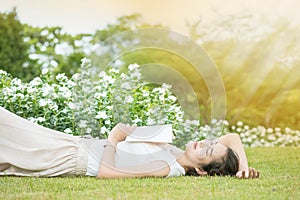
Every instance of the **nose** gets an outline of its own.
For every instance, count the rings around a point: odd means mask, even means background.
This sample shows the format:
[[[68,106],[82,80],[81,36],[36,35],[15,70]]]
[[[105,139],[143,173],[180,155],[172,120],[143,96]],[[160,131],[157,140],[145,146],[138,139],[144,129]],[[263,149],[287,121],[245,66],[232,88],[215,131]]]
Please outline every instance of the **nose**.
[[[201,142],[200,140],[199,145],[201,148],[204,146],[204,142],[202,141]]]

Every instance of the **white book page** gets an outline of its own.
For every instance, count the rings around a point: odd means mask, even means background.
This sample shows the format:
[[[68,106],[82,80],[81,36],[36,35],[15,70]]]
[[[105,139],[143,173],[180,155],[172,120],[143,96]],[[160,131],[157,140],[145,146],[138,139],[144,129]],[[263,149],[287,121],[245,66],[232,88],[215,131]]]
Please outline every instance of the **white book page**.
[[[172,125],[168,124],[169,125],[163,125],[147,126],[143,126],[137,127],[133,133],[131,133],[131,135],[126,137],[125,141],[134,142],[149,142],[168,143],[172,143],[173,136],[172,129]]]

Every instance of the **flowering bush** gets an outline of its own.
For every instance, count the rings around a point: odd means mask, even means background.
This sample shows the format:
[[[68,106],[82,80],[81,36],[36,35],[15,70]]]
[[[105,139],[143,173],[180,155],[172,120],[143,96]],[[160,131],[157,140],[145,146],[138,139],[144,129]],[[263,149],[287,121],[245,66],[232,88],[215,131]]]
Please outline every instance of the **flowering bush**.
[[[283,129],[282,129],[278,127],[273,129],[274,128],[268,128],[261,126],[259,126],[251,128],[247,125],[245,125],[240,120],[237,124],[230,127],[230,131],[233,132],[240,134],[242,141],[245,145],[250,147],[263,146],[299,146],[300,144],[300,131],[298,130],[293,130],[287,127]]]
[[[300,131],[287,128],[283,129],[277,128],[273,129],[260,126],[252,128],[246,125],[241,121],[234,125],[230,125],[226,120],[212,120],[211,125],[200,125],[199,120],[184,120],[184,113],[175,96],[172,94],[170,85],[164,84],[158,87],[146,82],[143,82],[139,67],[137,64],[129,65],[127,73],[122,73],[118,70],[113,68],[109,68],[105,71],[97,72],[91,65],[90,60],[84,59],[82,63],[81,70],[70,79],[63,74],[53,76],[51,72],[47,70],[43,70],[41,76],[34,79],[28,83],[24,83],[20,80],[12,77],[4,71],[0,70],[0,106],[4,107],[13,112],[35,123],[60,131],[70,134],[79,135],[89,134],[95,137],[106,138],[109,132],[118,122],[133,123],[140,125],[172,124],[175,136],[174,144],[183,148],[186,143],[191,140],[199,140],[218,137],[229,132],[235,132],[239,134],[245,146],[253,147],[258,146],[300,146]]]
[[[1,91],[0,96],[0,105],[22,117],[26,118],[31,121],[53,129],[63,131],[69,128],[73,129],[72,111],[70,107],[72,103],[72,98],[71,89],[74,84],[75,83],[62,74],[60,74],[55,77],[51,76],[49,72],[43,71],[42,76],[34,79],[28,83],[24,83],[20,80],[12,77],[4,71],[0,70],[0,87]]]
[[[293,130],[289,128],[282,129],[277,127],[278,128],[267,128],[262,126],[252,127],[252,128],[240,121],[237,122],[237,124],[231,125],[225,120],[217,120],[213,119],[211,125],[207,125],[196,127],[196,123],[194,126],[194,132],[190,135],[190,139],[195,141],[204,139],[205,138],[214,138],[219,137],[227,133],[238,133],[240,136],[244,146],[248,147],[269,146],[300,146],[300,130]]]
[[[79,73],[75,74],[70,80],[63,74],[58,74],[54,78],[48,70],[44,70],[41,76],[34,79],[29,83],[22,83],[18,78],[13,78],[4,71],[0,71],[0,86],[1,90],[0,101],[0,105],[21,116],[41,125],[60,131],[71,134],[80,135],[89,134],[96,137],[105,138],[109,132],[118,122],[129,123],[134,123],[138,125],[174,124],[174,130],[183,120],[183,110],[177,102],[177,98],[171,92],[171,86],[164,84],[159,87],[141,81],[142,78],[138,64],[130,65],[127,73],[120,73],[118,69],[111,68],[96,74],[89,60],[84,59]]]

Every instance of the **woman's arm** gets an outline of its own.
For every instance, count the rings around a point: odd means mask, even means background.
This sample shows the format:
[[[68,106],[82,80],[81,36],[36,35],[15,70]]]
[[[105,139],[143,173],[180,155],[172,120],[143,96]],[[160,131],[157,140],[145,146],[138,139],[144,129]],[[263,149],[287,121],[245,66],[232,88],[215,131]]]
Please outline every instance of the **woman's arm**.
[[[128,135],[133,131],[135,127],[130,127],[123,124],[119,124],[113,128],[108,138],[108,142],[104,149],[101,160],[100,166],[98,172],[97,178],[122,178],[145,177],[163,177],[169,174],[170,169],[167,163],[163,161],[154,161],[147,164],[131,167],[116,168],[115,163],[114,154],[115,156],[115,150],[118,142],[123,141],[126,137]]]
[[[248,170],[248,163],[245,151],[243,146],[239,135],[235,133],[231,133],[220,137],[219,139],[219,143],[224,145],[225,146],[230,148],[238,155],[239,161],[239,171],[244,170]]]
[[[259,176],[259,171],[255,170],[255,169],[248,166],[248,163],[245,151],[241,140],[239,135],[235,133],[231,133],[220,137],[219,139],[219,143],[224,145],[225,146],[230,148],[237,154],[239,161],[239,170],[236,175],[240,178],[258,178]]]

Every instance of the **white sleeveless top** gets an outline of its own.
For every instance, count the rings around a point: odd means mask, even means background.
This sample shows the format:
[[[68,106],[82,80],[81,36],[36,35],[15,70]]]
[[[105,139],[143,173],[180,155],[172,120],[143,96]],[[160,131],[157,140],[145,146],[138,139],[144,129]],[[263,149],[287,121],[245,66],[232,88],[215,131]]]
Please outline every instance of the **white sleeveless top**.
[[[168,150],[161,147],[161,146],[150,143],[138,142],[130,142],[124,141],[118,143],[116,150],[115,157],[115,161],[116,167],[127,167],[141,165],[149,163],[153,161],[163,161],[167,162],[170,168],[170,171],[167,177],[169,177],[185,175],[185,171],[183,167],[176,161],[176,157]],[[101,158],[103,151],[105,145],[107,140],[105,139],[100,140],[96,139],[82,139],[84,145],[88,152],[88,158],[87,171],[86,175],[91,176],[97,176]]]

